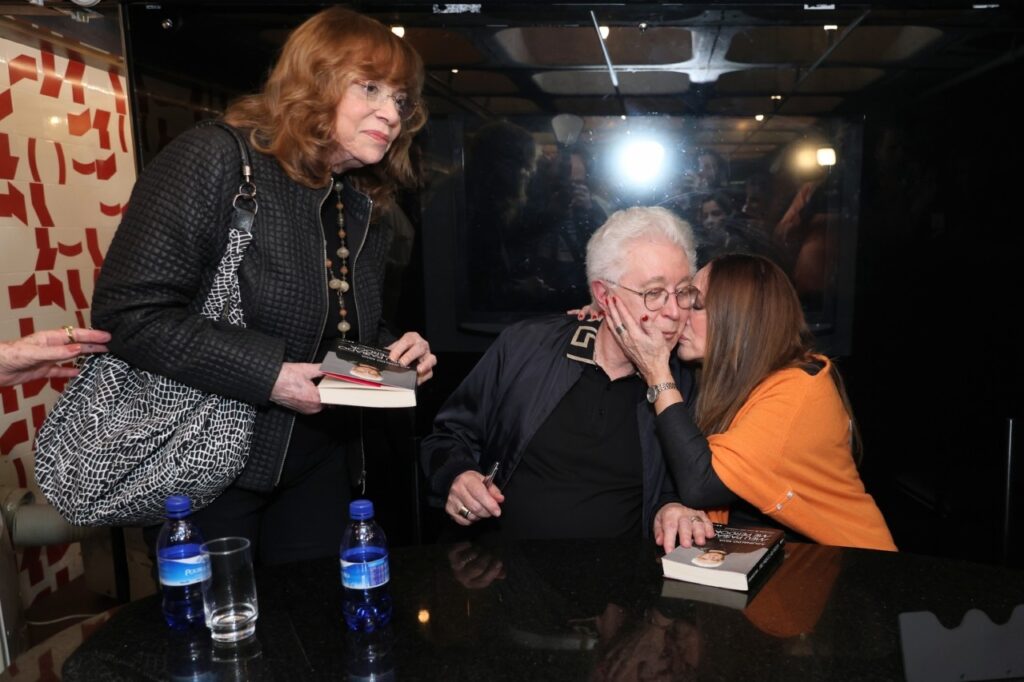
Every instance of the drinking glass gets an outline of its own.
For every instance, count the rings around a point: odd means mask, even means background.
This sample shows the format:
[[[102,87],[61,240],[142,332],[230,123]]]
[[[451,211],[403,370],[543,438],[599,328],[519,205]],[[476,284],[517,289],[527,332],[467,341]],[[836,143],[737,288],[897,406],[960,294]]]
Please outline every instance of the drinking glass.
[[[205,621],[214,642],[236,642],[253,636],[258,615],[258,605],[253,570],[250,543],[248,539],[240,537],[228,537],[211,540],[202,545],[200,550],[210,559],[210,577],[202,583],[202,587],[205,617]]]

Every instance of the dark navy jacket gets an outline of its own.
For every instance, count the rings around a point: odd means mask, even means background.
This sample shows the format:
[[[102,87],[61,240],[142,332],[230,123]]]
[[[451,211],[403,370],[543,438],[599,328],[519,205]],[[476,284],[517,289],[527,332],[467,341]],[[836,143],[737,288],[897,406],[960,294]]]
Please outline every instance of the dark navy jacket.
[[[513,475],[525,449],[538,429],[581,375],[585,364],[593,364],[593,349],[599,323],[579,322],[572,316],[559,315],[538,318],[516,324],[504,330],[476,366],[443,406],[435,419],[433,432],[421,445],[421,459],[434,496],[444,499],[454,479],[466,470],[487,470],[496,461],[502,462],[496,481],[500,488]],[[641,397],[636,406],[642,457],[643,525],[645,536],[650,536],[655,513],[663,504],[679,501],[666,469],[656,431],[653,408]],[[689,372],[684,373],[673,357],[673,370],[684,396],[690,393],[692,378]]]

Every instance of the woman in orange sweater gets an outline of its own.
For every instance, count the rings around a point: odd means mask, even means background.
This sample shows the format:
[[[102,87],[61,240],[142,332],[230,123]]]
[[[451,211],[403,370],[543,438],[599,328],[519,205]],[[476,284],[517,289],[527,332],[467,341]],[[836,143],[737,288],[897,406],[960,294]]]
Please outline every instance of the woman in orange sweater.
[[[782,526],[806,538],[824,544],[890,550],[896,549],[884,518],[859,477],[853,454],[855,427],[839,374],[827,357],[815,354],[797,295],[783,271],[766,258],[736,254],[719,257],[698,272],[691,288],[676,295],[690,306],[677,351],[682,359],[703,362],[694,417],[674,385],[664,344],[644,323],[627,317],[625,308],[615,301],[606,310],[623,347],[650,386],[658,388],[655,404],[659,437],[684,504],[703,508],[702,495],[723,485],[740,498],[732,508],[733,520]],[[677,537],[686,545],[695,533],[686,525],[706,523],[697,516],[686,519],[655,519],[656,541],[670,549]],[[727,510],[711,513],[715,520],[728,520]]]

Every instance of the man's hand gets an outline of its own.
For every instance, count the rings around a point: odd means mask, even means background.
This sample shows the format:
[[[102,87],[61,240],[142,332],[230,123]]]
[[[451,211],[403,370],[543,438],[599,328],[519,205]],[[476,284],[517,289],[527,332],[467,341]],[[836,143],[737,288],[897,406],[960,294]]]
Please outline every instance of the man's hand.
[[[445,510],[456,523],[462,526],[468,526],[481,519],[501,516],[500,504],[506,499],[495,484],[485,484],[485,477],[478,471],[466,471],[456,477],[450,488],[446,503]]]
[[[715,533],[713,525],[704,511],[695,510],[678,503],[670,503],[661,507],[656,514],[654,520],[654,537],[657,544],[661,545],[666,553],[670,552],[675,548],[678,537],[678,545],[687,548],[695,545],[703,545],[707,539],[714,537]]]
[[[402,337],[387,347],[390,352],[390,359],[395,362],[407,367],[414,364],[417,372],[417,385],[421,385],[432,377],[434,368],[437,362],[436,356],[430,352],[429,343],[419,334],[415,332],[406,332]]]

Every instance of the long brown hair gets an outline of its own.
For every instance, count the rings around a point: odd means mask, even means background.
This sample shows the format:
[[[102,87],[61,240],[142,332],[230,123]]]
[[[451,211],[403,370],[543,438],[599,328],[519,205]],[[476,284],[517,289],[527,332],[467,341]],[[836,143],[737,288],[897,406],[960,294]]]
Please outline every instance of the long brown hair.
[[[337,146],[334,136],[336,108],[347,88],[356,80],[375,80],[400,86],[413,98],[419,99],[424,81],[423,61],[411,46],[377,21],[340,7],[332,7],[311,17],[290,34],[261,92],[232,102],[224,119],[234,126],[251,129],[250,140],[255,148],[276,158],[290,178],[310,188],[324,187],[330,179],[329,159]],[[412,117],[402,123],[400,134],[380,163],[350,172],[348,176],[378,204],[388,205],[398,186],[415,186],[416,176],[408,155],[412,138],[428,119],[422,100]]]
[[[707,321],[706,346],[697,405],[698,424],[705,434],[724,432],[755,388],[769,375],[781,369],[813,361],[813,338],[808,329],[796,292],[786,274],[770,260],[760,256],[741,254],[728,254],[711,261],[705,297]],[[851,439],[853,451],[859,452],[858,434],[844,386],[835,364],[831,363],[833,379],[851,421]]]

